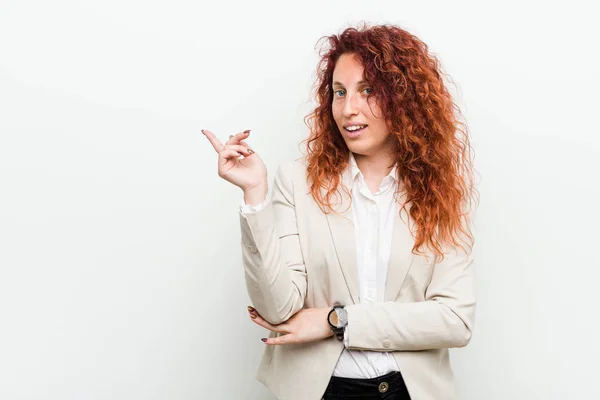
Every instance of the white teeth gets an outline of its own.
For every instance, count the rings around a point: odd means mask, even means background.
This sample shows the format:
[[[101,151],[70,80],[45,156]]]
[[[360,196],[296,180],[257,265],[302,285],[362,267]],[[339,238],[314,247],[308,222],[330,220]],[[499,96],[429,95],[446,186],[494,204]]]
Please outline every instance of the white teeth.
[[[366,127],[366,125],[363,125],[359,126],[350,126],[346,127],[347,130],[352,131],[353,131]]]

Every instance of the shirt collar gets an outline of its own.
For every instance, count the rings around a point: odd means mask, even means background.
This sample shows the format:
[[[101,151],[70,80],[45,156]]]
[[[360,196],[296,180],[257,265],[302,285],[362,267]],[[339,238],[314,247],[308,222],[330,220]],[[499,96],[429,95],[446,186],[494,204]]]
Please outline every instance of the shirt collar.
[[[349,162],[348,166],[352,182],[354,182],[355,179],[358,174],[362,174],[357,164],[354,156],[352,152],[350,150],[349,155]],[[397,165],[394,165],[390,172],[388,174],[382,181],[382,182],[386,180],[387,177],[391,177],[395,183],[397,180],[396,172],[397,170]]]

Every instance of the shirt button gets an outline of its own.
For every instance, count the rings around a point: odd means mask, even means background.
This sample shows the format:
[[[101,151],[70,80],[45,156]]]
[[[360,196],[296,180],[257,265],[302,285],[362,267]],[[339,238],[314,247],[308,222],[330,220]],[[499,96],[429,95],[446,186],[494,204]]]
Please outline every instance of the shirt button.
[[[248,249],[249,248],[252,253],[256,253],[258,251],[256,247],[253,245],[247,245]]]
[[[383,343],[382,342],[384,348],[390,348],[391,344],[392,343],[388,340],[384,340]]]

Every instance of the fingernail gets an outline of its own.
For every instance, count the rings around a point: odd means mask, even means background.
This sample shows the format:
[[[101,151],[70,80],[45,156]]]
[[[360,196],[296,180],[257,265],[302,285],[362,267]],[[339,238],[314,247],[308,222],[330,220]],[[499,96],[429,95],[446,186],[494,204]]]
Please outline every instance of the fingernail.
[[[254,154],[254,151],[251,149],[247,149],[247,150],[249,154]]]
[[[242,132],[246,134],[250,132],[250,130],[244,130],[246,131]]]
[[[233,136],[234,135],[230,135],[229,138],[231,139]]]
[[[261,338],[262,341],[265,342],[267,341],[267,338]]]
[[[250,315],[252,319],[258,318],[257,317],[257,316],[253,314]]]
[[[205,134],[204,130],[201,130],[202,133]]]
[[[248,311],[253,312],[256,310],[252,307],[250,306],[246,307],[248,308]]]

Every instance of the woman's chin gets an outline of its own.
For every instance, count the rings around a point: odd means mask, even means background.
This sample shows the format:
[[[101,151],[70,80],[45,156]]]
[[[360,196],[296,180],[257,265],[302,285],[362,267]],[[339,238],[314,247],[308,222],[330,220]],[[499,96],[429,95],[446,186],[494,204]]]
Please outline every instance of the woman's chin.
[[[371,153],[369,152],[370,146],[364,141],[358,141],[352,140],[354,141],[347,141],[346,143],[349,150],[354,153],[362,155]]]

